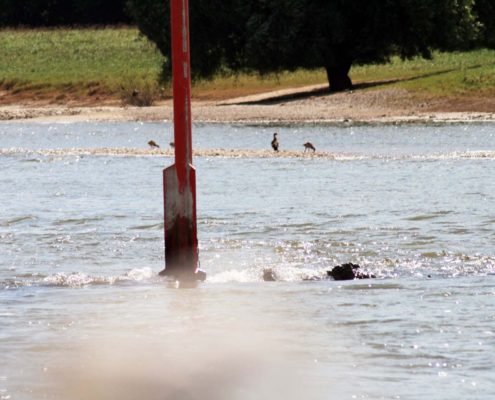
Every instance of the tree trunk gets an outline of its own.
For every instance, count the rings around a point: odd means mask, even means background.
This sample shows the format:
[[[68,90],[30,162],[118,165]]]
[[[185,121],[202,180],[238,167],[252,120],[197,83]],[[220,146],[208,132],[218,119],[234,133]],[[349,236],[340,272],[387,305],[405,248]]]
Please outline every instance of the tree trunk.
[[[351,62],[346,64],[337,66],[326,66],[327,77],[329,82],[329,88],[331,92],[336,92],[341,91],[348,90],[352,89],[352,82],[348,75],[351,67]]]

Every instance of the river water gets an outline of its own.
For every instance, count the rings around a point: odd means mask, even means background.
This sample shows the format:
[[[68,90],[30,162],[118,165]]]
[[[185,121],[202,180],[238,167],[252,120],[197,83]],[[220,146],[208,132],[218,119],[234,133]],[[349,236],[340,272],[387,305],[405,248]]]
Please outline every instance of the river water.
[[[364,126],[265,126],[195,125],[193,142],[196,149],[257,150],[268,149],[274,131],[278,131],[281,150],[300,151],[300,156],[276,157],[196,157],[198,201],[198,230],[201,266],[209,277],[195,289],[179,289],[156,274],[164,267],[161,170],[172,163],[172,158],[144,152],[150,138],[163,145],[173,139],[169,123],[91,123],[49,124],[25,123],[0,123],[0,399],[230,399],[435,399],[492,400],[495,395],[495,124]],[[376,275],[377,279],[345,282],[322,279],[334,265],[351,261]],[[309,141],[333,157],[318,158],[303,154],[302,142]],[[262,282],[265,268],[271,268],[279,281]],[[94,155],[86,149],[106,149]],[[117,154],[108,149],[125,149]]]

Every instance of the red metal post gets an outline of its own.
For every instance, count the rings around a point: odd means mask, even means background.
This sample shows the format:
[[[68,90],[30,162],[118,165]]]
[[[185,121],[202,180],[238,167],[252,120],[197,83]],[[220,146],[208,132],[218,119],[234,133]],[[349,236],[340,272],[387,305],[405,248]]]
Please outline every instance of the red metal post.
[[[172,61],[173,81],[174,131],[175,153],[175,164],[163,170],[164,194],[165,232],[165,268],[160,274],[174,277],[180,280],[191,280],[204,279],[204,274],[198,274],[198,253],[196,211],[196,185],[195,170],[192,164],[192,139],[190,61],[189,36],[189,7],[188,0],[171,0]]]

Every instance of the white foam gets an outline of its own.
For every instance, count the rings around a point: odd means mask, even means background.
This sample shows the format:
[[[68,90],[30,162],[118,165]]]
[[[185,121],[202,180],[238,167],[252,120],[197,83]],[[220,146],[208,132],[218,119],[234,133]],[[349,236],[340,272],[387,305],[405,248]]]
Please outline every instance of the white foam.
[[[53,286],[70,287],[75,288],[90,285],[106,285],[104,284],[112,285],[116,283],[127,281],[142,282],[150,279],[156,275],[151,268],[147,267],[142,268],[136,268],[122,275],[114,276],[93,276],[79,272],[71,273],[58,272],[58,273],[43,278],[41,282],[46,285]]]
[[[263,278],[258,270],[251,268],[250,269],[238,270],[232,270],[224,271],[214,275],[208,276],[207,279],[208,282],[217,283],[221,283],[236,282],[240,283],[257,282]]]
[[[143,268],[139,268],[133,269],[124,275],[123,279],[127,278],[133,281],[140,282],[151,278],[157,274],[149,267],[145,267]]]

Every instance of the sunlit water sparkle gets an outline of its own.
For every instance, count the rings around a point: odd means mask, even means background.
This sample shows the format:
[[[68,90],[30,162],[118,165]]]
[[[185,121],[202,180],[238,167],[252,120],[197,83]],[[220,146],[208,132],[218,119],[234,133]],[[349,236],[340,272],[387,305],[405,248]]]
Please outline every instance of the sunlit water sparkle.
[[[0,356],[0,399],[79,398],[274,399],[492,399],[495,393],[492,355],[495,349],[495,229],[495,124],[432,126],[260,127],[254,126],[198,125],[194,131],[194,146],[200,151],[219,149],[252,152],[240,158],[209,155],[196,157],[198,192],[198,224],[201,267],[208,272],[208,280],[193,290],[178,290],[156,275],[163,267],[163,222],[161,172],[172,159],[145,151],[150,138],[165,146],[172,138],[171,125],[154,123],[87,123],[65,124],[1,123],[0,128]],[[320,280],[333,265],[353,261],[379,277],[375,280],[344,282]],[[268,148],[273,132],[278,131],[282,150],[303,153],[303,143],[309,140],[329,157],[256,157]],[[279,282],[262,282],[263,269],[272,268]]]

